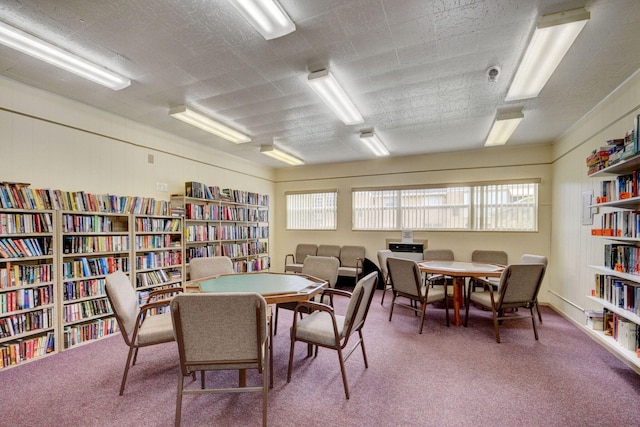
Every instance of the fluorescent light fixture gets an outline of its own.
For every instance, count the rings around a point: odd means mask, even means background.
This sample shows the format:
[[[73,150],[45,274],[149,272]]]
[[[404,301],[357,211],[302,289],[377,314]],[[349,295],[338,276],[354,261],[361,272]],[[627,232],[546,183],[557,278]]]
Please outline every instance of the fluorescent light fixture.
[[[390,154],[388,150],[376,134],[372,132],[360,132],[360,139],[376,156],[380,157],[387,156]]]
[[[494,122],[485,142],[484,146],[505,145],[520,123],[524,116],[522,112],[518,111],[519,112],[510,112],[496,115]]]
[[[113,90],[119,90],[129,86],[131,81],[126,78],[59,48],[22,31],[1,22],[0,23],[0,43],[6,46],[26,54],[60,68],[107,87]]]
[[[260,152],[275,159],[290,165],[305,165],[304,161],[275,147],[272,145],[262,145],[260,148]]]
[[[544,16],[539,21],[536,29],[519,66],[506,97],[506,101],[510,101],[537,97],[587,22],[590,18],[590,13],[581,8]]]
[[[364,121],[363,117],[330,72],[327,70],[319,70],[308,75],[308,82],[311,87],[320,97],[346,125],[360,124]]]
[[[275,39],[295,31],[296,26],[281,6],[276,0],[232,0],[231,3],[258,32],[267,40]]]
[[[173,117],[182,121],[225,139],[236,144],[250,142],[251,138],[244,134],[203,114],[196,111],[183,105],[184,106],[178,106],[170,109],[169,114]]]

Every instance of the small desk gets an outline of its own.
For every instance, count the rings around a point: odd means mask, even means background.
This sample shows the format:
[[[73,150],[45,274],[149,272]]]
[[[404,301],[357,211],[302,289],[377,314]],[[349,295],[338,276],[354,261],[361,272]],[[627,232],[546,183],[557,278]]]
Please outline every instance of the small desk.
[[[261,294],[268,304],[306,301],[322,291],[329,283],[316,277],[300,274],[289,274],[262,272],[255,273],[233,274],[214,276],[186,282],[184,286],[186,291],[209,293],[242,292],[253,292]],[[273,350],[271,345],[273,336],[271,321],[269,327],[269,349],[270,388],[273,388]],[[246,386],[246,372],[241,370],[239,381],[241,386]]]
[[[456,326],[460,326],[461,322],[460,315],[460,310],[463,294],[464,285],[466,277],[500,277],[504,268],[502,265],[481,263],[453,261],[423,261],[418,263],[421,272],[432,274],[441,274],[447,276],[453,277],[454,289],[454,322]]]

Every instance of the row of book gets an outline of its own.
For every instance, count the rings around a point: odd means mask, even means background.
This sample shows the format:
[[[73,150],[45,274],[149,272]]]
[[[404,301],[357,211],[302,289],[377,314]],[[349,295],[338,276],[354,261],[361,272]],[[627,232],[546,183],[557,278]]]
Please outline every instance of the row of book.
[[[637,324],[615,313],[607,312],[604,319],[605,325],[605,335],[610,335],[615,339],[622,348],[637,353],[637,351],[640,347],[640,325]]]
[[[0,293],[0,314],[4,314],[14,312],[20,310],[29,309],[54,303],[53,302],[53,285],[50,284],[45,286],[34,288],[27,288],[9,292]]]
[[[184,233],[185,240],[188,242],[204,242],[218,240],[242,240],[258,238],[268,238],[269,234],[269,230],[268,226],[246,226],[198,225],[190,225],[185,228]]]
[[[140,256],[136,256],[136,270],[164,267],[177,267],[182,265],[182,252],[160,252],[158,253],[150,253]]]
[[[5,289],[18,286],[29,285],[44,283],[53,281],[53,264],[39,264],[35,265],[25,264],[11,264],[11,262],[5,262],[4,268],[0,268],[0,289]]]
[[[224,205],[220,206],[212,204],[207,204],[185,203],[184,214],[185,218],[191,220],[229,221],[240,222],[268,222],[268,211],[262,209],[238,207],[232,207]]]
[[[170,248],[179,249],[181,248],[181,244],[180,235],[164,234],[166,235],[148,235],[136,236],[135,241],[135,246],[137,250],[150,249]]]
[[[267,247],[266,242],[250,242],[246,243],[222,243],[222,255],[226,256],[230,258],[246,257],[252,255],[262,254],[267,253]]]
[[[63,317],[65,323],[75,322],[94,317],[104,315],[112,314],[111,306],[106,298],[102,298],[98,299],[92,299],[70,304],[64,304]]]
[[[126,272],[130,270],[128,257],[113,257],[85,258],[76,258],[75,260],[62,263],[62,274],[64,279],[70,279],[77,278],[81,279],[93,276],[104,275],[120,270]]]
[[[636,170],[629,174],[621,175],[617,176],[616,179],[600,181],[600,195],[596,197],[596,203],[603,203],[623,200],[639,196],[640,176],[640,172]]]
[[[75,281],[70,281],[64,282],[62,287],[63,293],[63,300],[67,302],[90,297],[102,296],[106,295],[105,286],[107,281],[103,278],[96,279]]]
[[[135,219],[135,227],[137,232],[180,232],[181,220],[173,218],[174,219],[157,218],[143,217],[139,217]]]
[[[598,235],[619,237],[632,238],[636,238],[640,237],[640,212],[626,210],[622,211],[605,212],[601,214],[601,228],[592,230],[592,235]]]
[[[64,329],[63,340],[64,348],[67,349],[80,344],[110,335],[119,331],[116,319],[113,317],[110,318],[96,319],[86,323],[66,326]]]
[[[43,308],[45,309],[23,313],[19,313],[4,317],[0,317],[0,339],[3,338],[10,337],[37,330],[51,328],[53,327],[53,308]]]
[[[51,237],[42,238],[6,238],[0,239],[0,258],[20,258],[50,255],[51,245]]]
[[[619,308],[623,309],[640,316],[640,283],[626,281],[613,276],[602,274],[595,274],[595,296],[602,299]]]
[[[0,213],[0,234],[49,233],[53,232],[53,227],[51,214],[47,213],[38,213],[34,214],[26,213]]]
[[[640,133],[640,113],[634,119],[633,128],[626,132],[624,138],[618,138],[607,141],[607,145],[594,150],[586,159],[589,175],[637,155],[640,151],[639,137]]]
[[[269,203],[269,199],[268,195],[261,195],[257,193],[250,192],[239,190],[235,190],[228,188],[221,188],[217,186],[208,186],[198,182],[191,181],[185,183],[185,196],[188,197],[231,202],[267,206]]]
[[[43,335],[26,339],[4,345],[0,347],[0,368],[18,364],[36,358],[41,357],[48,353],[52,353],[55,349],[55,339],[53,331]]]
[[[156,287],[156,286],[171,282],[173,281],[177,281],[181,279],[181,270],[165,270],[161,269],[147,272],[136,273],[136,288],[142,288],[152,286]]]
[[[170,215],[171,207],[169,202],[151,198],[132,196],[119,196],[107,194],[93,194],[82,191],[73,192],[49,189],[31,189],[28,184],[2,182],[0,186],[0,208],[12,209],[47,210],[60,210],[86,212],[119,213],[124,213],[154,215]]]
[[[610,269],[631,274],[640,274],[640,248],[632,245],[616,244],[606,244],[604,247],[604,266]]]
[[[129,236],[125,235],[121,236],[109,236],[64,236],[62,241],[63,245],[63,253],[68,254],[86,254],[93,253],[116,252],[122,252],[129,251],[130,247],[130,241]]]
[[[242,261],[234,263],[234,270],[237,272],[255,272],[265,270],[270,268],[270,257],[261,257],[250,261]]]
[[[67,214],[62,214],[62,232],[67,233],[75,232],[82,233],[94,232],[99,233],[106,233],[116,231],[114,228],[114,221],[120,221],[118,231],[127,232],[127,219],[124,218],[100,215],[89,215]]]

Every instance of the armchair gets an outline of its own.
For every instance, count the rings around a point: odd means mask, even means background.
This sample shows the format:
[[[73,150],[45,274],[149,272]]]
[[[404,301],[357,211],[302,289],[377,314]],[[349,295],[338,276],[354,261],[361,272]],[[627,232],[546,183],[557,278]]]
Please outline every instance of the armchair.
[[[314,244],[297,244],[295,254],[290,253],[285,256],[285,263],[284,272],[300,273],[302,269],[303,263],[307,256],[313,256],[317,255],[318,246]]]

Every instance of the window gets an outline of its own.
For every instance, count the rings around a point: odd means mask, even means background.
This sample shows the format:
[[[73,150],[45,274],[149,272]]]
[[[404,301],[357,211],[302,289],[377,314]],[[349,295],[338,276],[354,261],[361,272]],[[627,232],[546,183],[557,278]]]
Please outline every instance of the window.
[[[353,189],[352,194],[353,205],[352,220],[352,229],[357,230],[398,230],[402,229],[425,230],[467,230],[490,231],[537,231],[538,182],[528,182],[418,188],[368,189]]]
[[[287,230],[335,230],[337,227],[337,190],[330,191],[298,193],[286,193]]]

